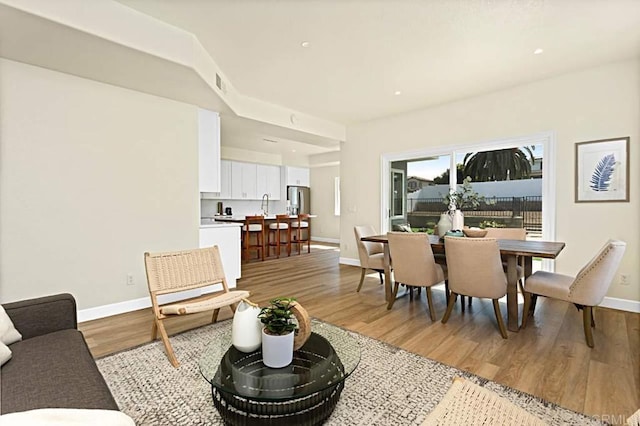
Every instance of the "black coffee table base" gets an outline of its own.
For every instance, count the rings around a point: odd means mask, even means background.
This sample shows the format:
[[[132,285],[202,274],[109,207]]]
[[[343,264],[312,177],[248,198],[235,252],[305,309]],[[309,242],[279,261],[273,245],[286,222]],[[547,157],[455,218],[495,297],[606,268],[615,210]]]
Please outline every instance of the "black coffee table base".
[[[222,391],[212,385],[212,393],[214,405],[221,415],[226,424],[235,426],[244,425],[320,425],[331,415],[338,401],[344,386],[344,381],[340,381],[337,385],[304,397],[280,402],[276,401],[261,401],[245,398]]]

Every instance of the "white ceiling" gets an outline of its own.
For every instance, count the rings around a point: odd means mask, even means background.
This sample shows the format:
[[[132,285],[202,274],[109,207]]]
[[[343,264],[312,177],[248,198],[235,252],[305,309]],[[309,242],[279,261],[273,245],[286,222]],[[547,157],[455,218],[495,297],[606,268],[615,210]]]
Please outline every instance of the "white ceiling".
[[[640,56],[640,0],[474,0],[456,1],[434,0],[216,0],[118,0],[124,4],[195,34],[241,94],[342,123],[352,123],[400,113],[469,97],[556,75],[605,63]],[[540,56],[532,53],[537,47],[545,50]],[[302,40],[311,43],[308,48],[301,47]]]

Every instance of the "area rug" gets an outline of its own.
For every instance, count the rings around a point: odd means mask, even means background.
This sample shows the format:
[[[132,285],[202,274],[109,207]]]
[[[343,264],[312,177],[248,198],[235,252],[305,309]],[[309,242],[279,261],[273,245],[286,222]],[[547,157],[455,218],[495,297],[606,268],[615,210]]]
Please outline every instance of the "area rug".
[[[346,385],[336,408],[326,425],[419,425],[442,399],[456,376],[463,377],[497,393],[549,424],[560,425],[602,425],[598,421],[529,395],[356,333],[351,333],[361,347],[361,360],[356,370],[346,381]],[[228,323],[223,322],[196,329],[171,337],[172,346],[181,364],[177,370],[171,366],[166,357],[163,344],[158,341],[99,359],[97,363],[121,410],[133,418],[138,425],[223,425],[222,421],[212,402],[210,385],[199,373],[198,360],[204,349]]]

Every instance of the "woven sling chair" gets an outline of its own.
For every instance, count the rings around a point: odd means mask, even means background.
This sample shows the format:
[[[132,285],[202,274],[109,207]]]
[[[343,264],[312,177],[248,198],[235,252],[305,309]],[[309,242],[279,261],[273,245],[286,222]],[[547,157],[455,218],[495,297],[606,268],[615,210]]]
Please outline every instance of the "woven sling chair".
[[[178,367],[179,363],[175,355],[164,326],[163,321],[168,318],[213,310],[212,323],[216,322],[220,308],[227,306],[235,313],[236,304],[245,298],[249,297],[249,291],[230,291],[225,277],[218,246],[206,248],[162,253],[145,253],[144,257],[148,285],[150,293],[154,317],[152,329],[152,340],[156,340],[158,331],[165,346],[168,359],[174,367]],[[163,305],[158,304],[158,296],[206,287],[215,284],[222,284],[222,291]]]

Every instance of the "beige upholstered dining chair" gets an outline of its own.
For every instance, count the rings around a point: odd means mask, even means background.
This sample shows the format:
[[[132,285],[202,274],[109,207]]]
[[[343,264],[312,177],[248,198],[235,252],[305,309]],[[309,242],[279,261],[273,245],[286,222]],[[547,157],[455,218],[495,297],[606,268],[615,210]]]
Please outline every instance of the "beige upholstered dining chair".
[[[399,284],[403,284],[409,287],[425,287],[426,296],[431,320],[436,321],[435,312],[433,306],[431,286],[441,283],[446,279],[442,267],[435,263],[433,252],[427,234],[423,233],[389,232],[387,236],[391,257],[394,261],[394,282],[393,296],[389,302],[387,309],[391,309],[395,301]]]
[[[448,268],[448,286],[451,293],[442,323],[447,323],[456,301],[457,295],[492,299],[494,311],[501,335],[506,339],[507,335],[498,300],[506,294],[507,286],[507,280],[503,270],[499,248],[496,240],[491,238],[467,238],[445,237],[445,251]]]
[[[618,240],[609,240],[596,255],[580,270],[575,278],[561,274],[542,271],[537,271],[525,280],[524,293],[525,299],[522,328],[526,327],[529,312],[533,298],[539,295],[574,303],[578,309],[583,311],[583,325],[587,346],[594,348],[594,343],[591,328],[595,326],[593,315],[593,308],[601,303],[612,282],[626,248],[626,243]]]
[[[162,253],[145,253],[144,258],[148,285],[150,293],[154,317],[152,329],[152,340],[156,339],[159,330],[169,360],[174,367],[178,367],[179,363],[175,355],[163,323],[168,318],[213,310],[212,322],[216,322],[220,308],[227,306],[235,313],[235,304],[250,296],[248,291],[230,291],[225,277],[218,246],[206,248]],[[223,287],[221,292],[209,294],[195,298],[163,305],[158,303],[158,296],[206,287],[215,284],[219,284]]]
[[[372,236],[377,234],[373,226],[367,225],[355,226],[354,231],[357,245],[361,269],[361,275],[359,284],[357,288],[357,293],[361,290],[367,269],[371,269],[379,273],[380,280],[380,284],[383,284],[384,260],[384,247],[382,243],[366,242],[361,241],[362,237]]]
[[[527,232],[525,228],[485,228],[486,232],[485,238],[520,240],[526,240]],[[523,286],[524,274],[525,270],[523,257],[519,256],[516,261],[517,263],[517,267],[518,284],[522,292]],[[503,260],[503,270],[507,273],[507,262]]]

